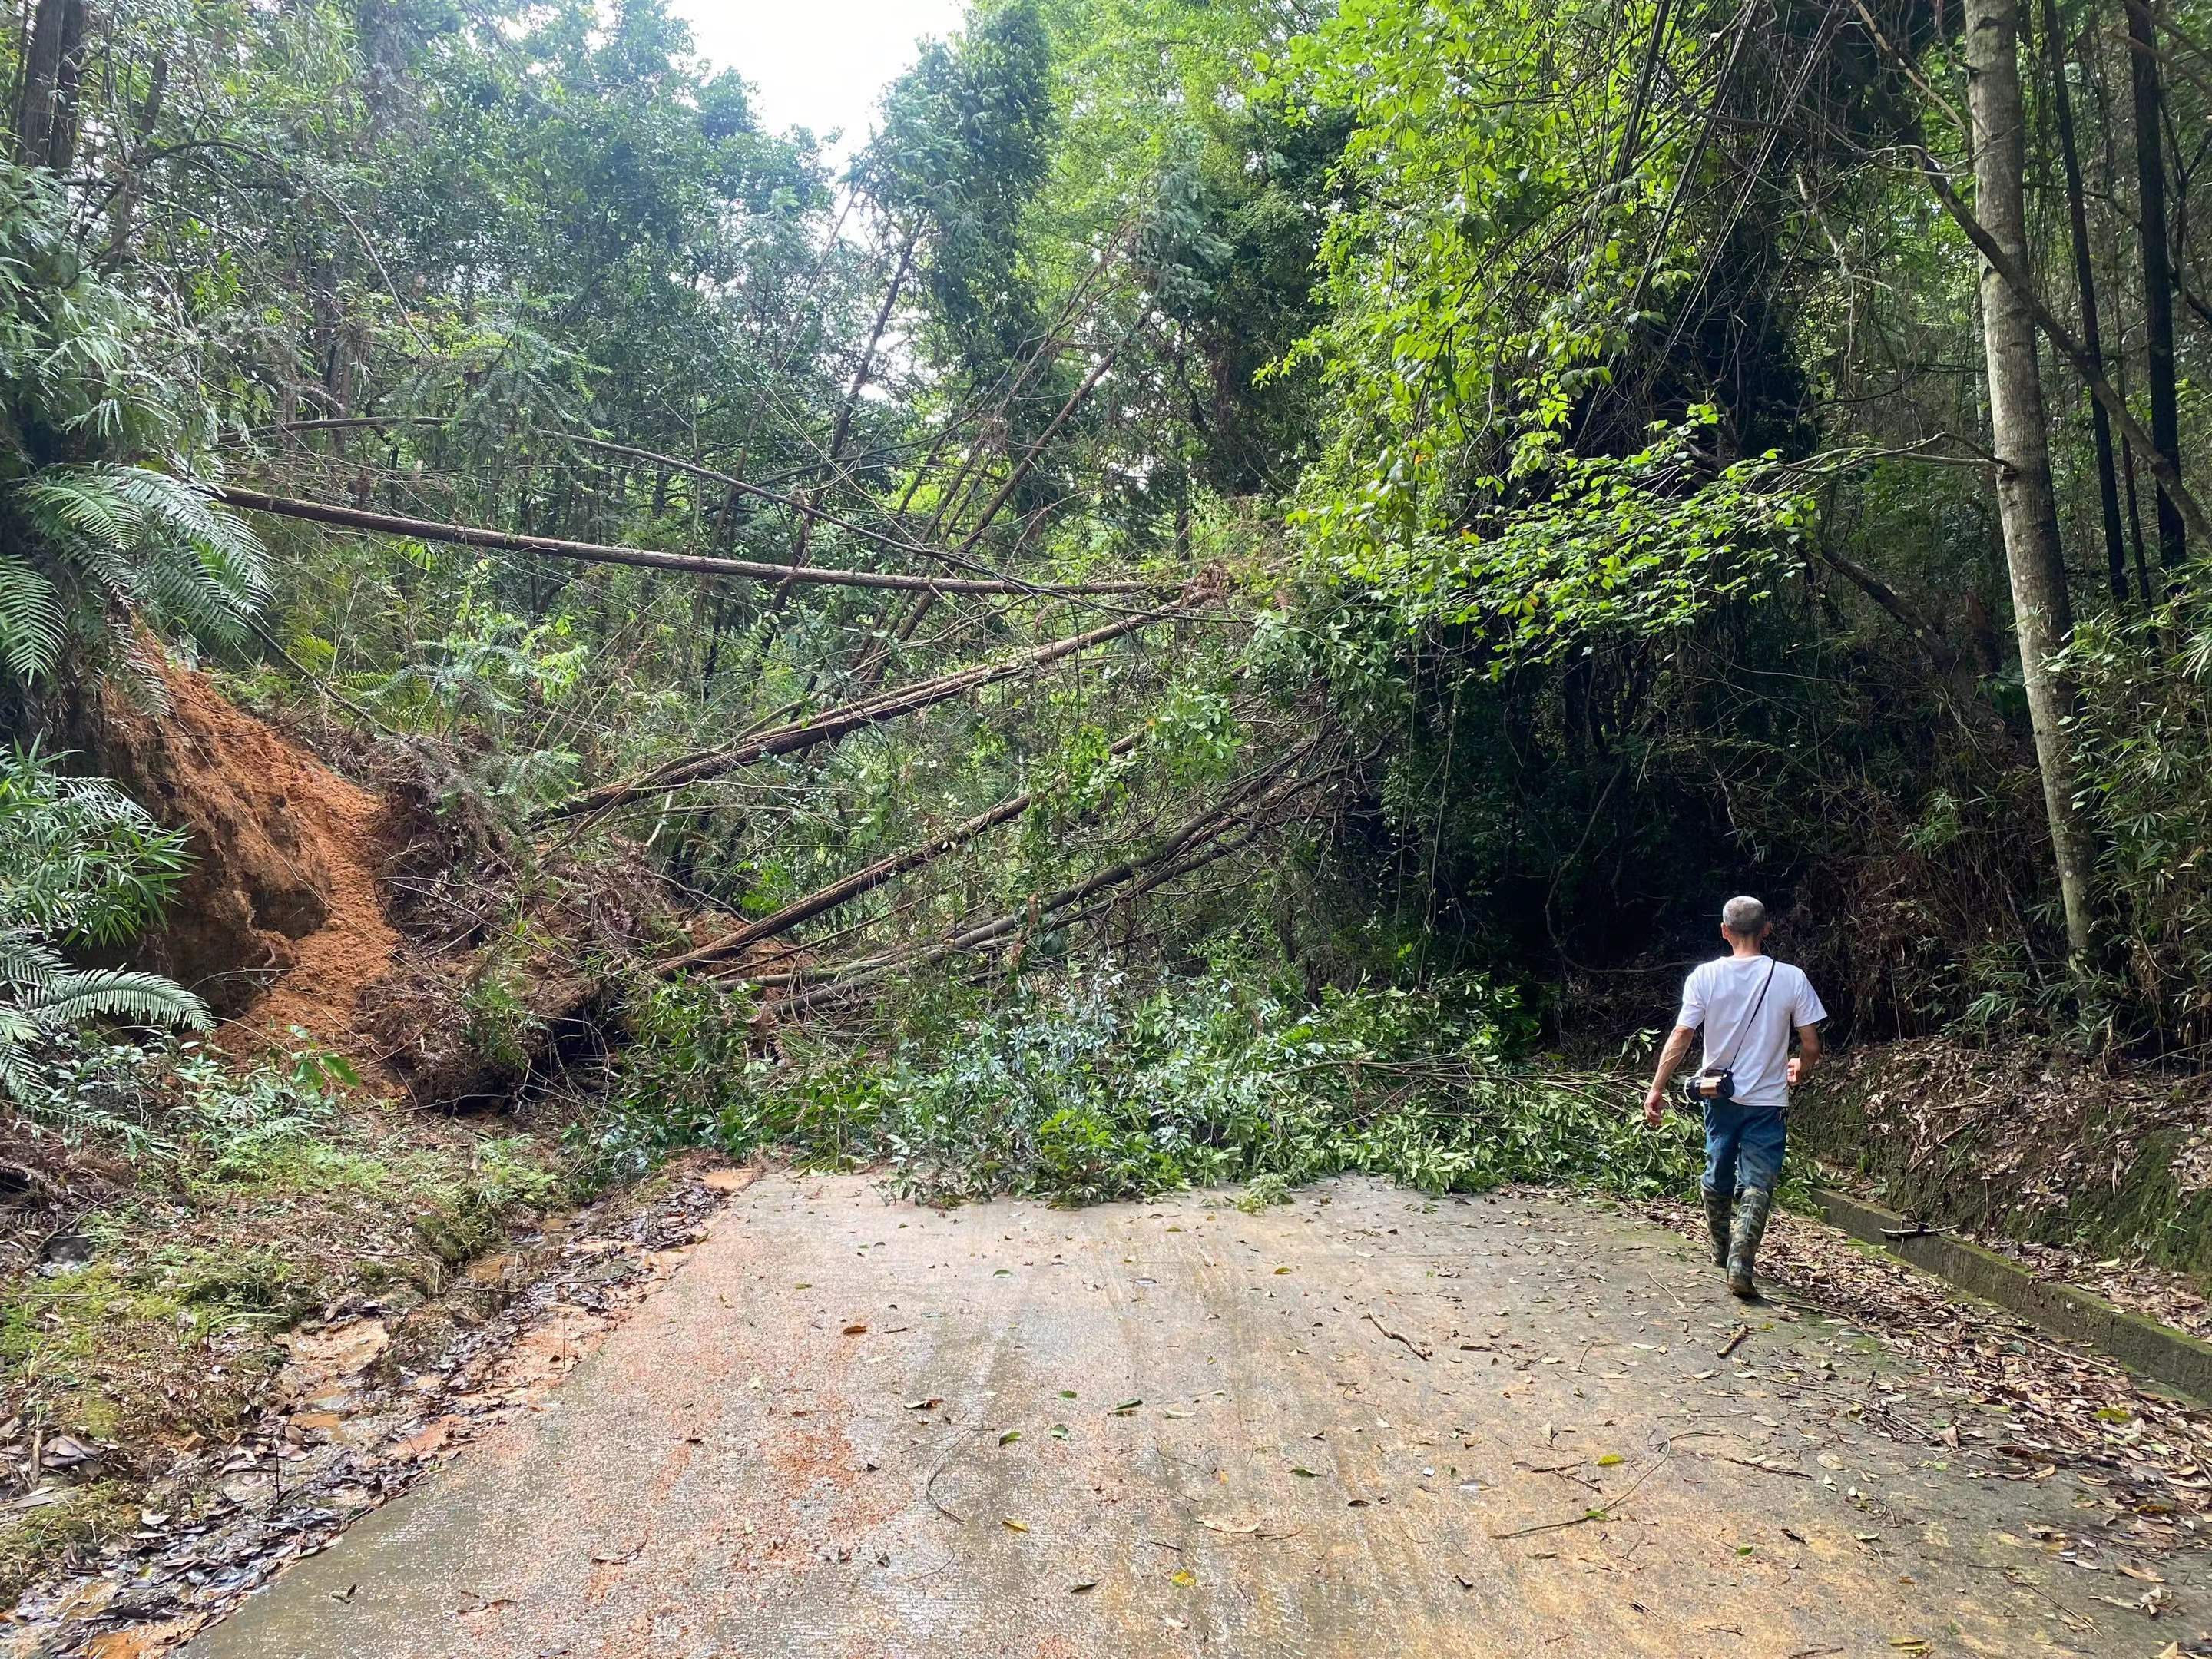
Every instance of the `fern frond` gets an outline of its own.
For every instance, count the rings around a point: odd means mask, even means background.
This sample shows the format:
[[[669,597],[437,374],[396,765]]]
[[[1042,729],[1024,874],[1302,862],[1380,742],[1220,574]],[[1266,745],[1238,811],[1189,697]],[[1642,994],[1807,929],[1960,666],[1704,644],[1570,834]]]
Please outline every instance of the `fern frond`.
[[[197,632],[228,640],[242,632],[246,620],[265,602],[269,592],[266,550],[243,519],[212,501],[203,488],[148,468],[100,464],[49,468],[17,487],[16,498],[27,516],[57,551],[126,605],[143,605]]]
[[[162,647],[126,615],[112,620],[110,635],[112,657],[122,663],[125,686],[133,702],[141,708],[160,719],[173,714],[175,702],[166,673]]]
[[[52,978],[42,989],[19,1002],[19,1010],[40,1023],[58,1026],[76,1025],[96,1018],[122,1018],[142,1024],[186,1027],[201,1032],[213,1029],[214,1019],[205,1003],[188,990],[161,976],[132,969],[75,970]]]
[[[119,944],[149,921],[191,865],[184,836],[161,829],[143,809],[106,780],[68,777],[36,750],[0,750],[0,982],[19,956],[75,939]]]
[[[38,1000],[69,970],[66,962],[54,951],[20,930],[0,931],[0,986],[15,994],[17,1000],[27,1006]]]
[[[266,552],[258,536],[240,515],[218,503],[198,485],[144,467],[113,468],[112,489],[137,510],[143,525],[199,549],[213,568],[229,573],[239,593],[257,604],[267,596]]]
[[[34,680],[51,671],[59,656],[64,636],[58,592],[45,575],[20,561],[0,555],[0,662],[24,681]]]
[[[17,497],[26,514],[51,540],[65,544],[82,541],[118,549],[136,541],[144,521],[142,509],[115,485],[116,476],[125,469],[106,465],[50,467],[17,487]]]

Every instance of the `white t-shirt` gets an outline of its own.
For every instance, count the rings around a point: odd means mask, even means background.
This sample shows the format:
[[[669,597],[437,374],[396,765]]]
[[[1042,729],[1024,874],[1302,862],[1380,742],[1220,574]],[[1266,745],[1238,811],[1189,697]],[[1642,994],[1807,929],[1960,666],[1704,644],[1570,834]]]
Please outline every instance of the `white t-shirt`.
[[[1726,1067],[1734,1071],[1735,1103],[1750,1108],[1780,1108],[1786,1105],[1788,1046],[1792,1028],[1814,1025],[1828,1016],[1806,975],[1794,965],[1777,963],[1766,957],[1741,957],[1729,956],[1699,964],[1686,979],[1677,1026],[1705,1030],[1705,1069]],[[1746,1029],[1755,1004],[1756,1024]]]

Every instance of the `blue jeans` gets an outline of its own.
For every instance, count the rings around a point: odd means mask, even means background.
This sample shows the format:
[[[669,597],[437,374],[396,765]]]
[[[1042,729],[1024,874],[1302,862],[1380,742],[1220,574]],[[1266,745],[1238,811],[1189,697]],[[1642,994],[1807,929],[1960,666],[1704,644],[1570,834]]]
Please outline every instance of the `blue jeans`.
[[[1760,1188],[1771,1191],[1778,1184],[1786,1142],[1785,1114],[1780,1108],[1746,1107],[1733,1102],[1708,1102],[1705,1107],[1707,1161],[1703,1180],[1707,1190],[1731,1194],[1741,1188]]]

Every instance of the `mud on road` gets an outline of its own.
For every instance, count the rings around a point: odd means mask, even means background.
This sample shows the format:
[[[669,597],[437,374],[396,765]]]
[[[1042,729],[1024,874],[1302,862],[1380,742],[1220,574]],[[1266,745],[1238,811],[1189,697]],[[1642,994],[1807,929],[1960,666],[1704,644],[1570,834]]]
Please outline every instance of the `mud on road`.
[[[2150,1559],[2098,1506],[2094,1479],[2021,1466],[1976,1419],[1958,1379],[1920,1370],[1840,1321],[1777,1304],[1742,1319],[1714,1273],[1681,1237],[1602,1205],[1563,1198],[1431,1199],[1364,1180],[1325,1183],[1255,1216],[1212,1194],[1073,1212],[1006,1202],[944,1214],[886,1202],[864,1178],[771,1175],[732,1200],[686,1264],[547,1398],[262,1592],[186,1650],[198,1659],[682,1656],[1530,1655],[1796,1656],[2186,1653],[2212,1617],[2212,1577],[2191,1539]]]

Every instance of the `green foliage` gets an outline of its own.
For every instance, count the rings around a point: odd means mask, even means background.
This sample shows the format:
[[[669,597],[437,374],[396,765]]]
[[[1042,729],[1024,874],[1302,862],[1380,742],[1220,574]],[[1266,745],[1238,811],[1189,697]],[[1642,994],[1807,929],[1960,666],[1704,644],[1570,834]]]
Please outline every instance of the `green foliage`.
[[[527,1069],[535,1039],[544,1028],[528,1001],[536,951],[544,942],[526,920],[516,924],[486,949],[461,991],[459,1012],[466,1023],[468,1044],[488,1059],[518,1073]]]
[[[1015,0],[978,15],[957,43],[933,41],[885,96],[881,131],[859,163],[858,175],[879,207],[903,228],[896,234],[916,246],[945,350],[986,383],[1031,348],[1036,309],[1020,238],[1023,216],[1044,177],[1054,121],[1049,83],[1050,52],[1041,20],[1030,0]]]
[[[1986,1024],[2096,1024],[2185,1048],[2204,1041],[2195,672],[2185,612],[2147,634],[2091,618],[2077,663],[2120,963],[2068,980],[2051,949],[2040,843],[2017,832],[2033,767],[1972,390],[1976,260],[1888,156],[1959,75],[1941,10],[1882,9],[1922,80],[1880,58],[1846,14],[1638,0],[989,0],[886,94],[880,135],[840,179],[811,135],[765,132],[737,71],[704,63],[666,0],[94,9],[78,164],[68,179],[0,173],[0,700],[42,719],[154,623],[249,678],[422,740],[447,800],[488,799],[516,820],[570,792],[1087,625],[1113,607],[748,584],[264,523],[266,555],[196,480],[247,475],[274,490],[576,539],[862,568],[1196,580],[1176,623],[819,750],[645,797],[561,842],[588,862],[610,829],[703,912],[756,916],[1026,791],[1023,818],[825,916],[794,941],[807,970],[954,931],[1109,866],[1312,736],[1336,772],[1237,860],[1100,915],[1140,971],[1176,964],[1227,917],[1322,941],[1297,957],[1302,995],[1469,969],[1588,985],[1704,947],[1713,895],[1749,886],[1811,902],[1833,1002],[1923,1030],[1971,1007]],[[636,1008],[638,1073],[687,1136],[874,1156],[887,1122],[952,1121],[928,1089],[957,1045],[901,1051],[888,1083],[815,1056],[757,1091],[744,1028],[653,994]],[[1015,1125],[975,1157],[1073,1193],[1212,1174],[1130,1130],[1126,1101],[1075,1085],[985,1112]],[[538,1046],[527,1010],[538,946],[495,939],[455,1017],[510,1062]],[[2078,566],[2096,528],[2086,438],[2054,382],[2060,507]],[[2118,107],[2110,30],[2081,28],[2077,113],[2093,129]],[[2099,248],[2127,247],[2132,185],[2087,144]],[[1120,1029],[1054,1062],[1149,1080],[1157,1060]],[[981,1052],[1024,1053],[1036,1009],[986,1003]],[[2034,263],[2069,310],[2057,211],[2039,216]],[[309,678],[295,681],[242,630],[258,606]],[[1096,944],[1021,935],[1009,957],[1064,959]],[[2170,124],[2193,131],[2204,90],[2174,85]],[[2143,297],[2124,260],[2105,287],[2128,315]]]
[[[160,829],[145,811],[106,781],[68,777],[39,750],[18,747],[0,753],[0,1091],[15,1093],[25,1084],[33,1048],[100,1018],[208,1030],[212,1019],[199,999],[159,975],[123,969],[73,968],[60,952],[61,945],[119,944],[151,921],[188,866],[183,837]]]
[[[564,1176],[529,1155],[529,1144],[520,1137],[483,1140],[471,1152],[465,1173],[435,1189],[413,1223],[416,1233],[440,1260],[453,1267],[471,1260],[495,1243],[517,1215],[550,1206],[564,1189]]]
[[[360,1077],[343,1058],[306,1045],[305,1033],[294,1033],[301,1046],[282,1061],[266,1060],[242,1067],[194,1042],[158,1049],[63,1033],[52,1034],[18,1064],[13,1101],[27,1122],[71,1146],[87,1146],[123,1154],[153,1171],[171,1172],[191,1188],[311,1184],[344,1161],[329,1145],[344,1091],[360,1087]]]
[[[28,931],[64,943],[121,944],[154,918],[190,866],[182,835],[160,829],[144,810],[106,781],[69,776],[58,769],[58,759],[33,748],[14,747],[0,754],[0,927]]]
[[[2103,839],[2101,872],[2113,904],[2118,937],[2112,969],[2118,982],[2082,1000],[2127,1018],[2130,1000],[2142,1012],[2159,1045],[2195,1049],[2212,1037],[2212,612],[2206,595],[2191,590],[2145,617],[2100,617],[2081,626],[2064,660],[2079,681],[2082,702],[2072,733]]]
[[[192,1177],[216,1185],[251,1186],[289,1179],[314,1152],[334,1117],[338,1101],[326,1067],[313,1056],[299,1057],[288,1065],[262,1064],[235,1072],[223,1057],[187,1044],[171,1065],[176,1102],[164,1121],[204,1157],[193,1160]]]
[[[607,1119],[572,1131],[582,1157],[600,1179],[637,1177],[676,1150],[701,1145],[737,1144],[744,1133],[738,1104],[763,1069],[753,1053],[749,1023],[752,1012],[745,998],[690,981],[652,979],[634,987],[623,1011],[629,1041],[621,1052],[611,1085],[617,1105]]]
[[[1717,422],[1715,411],[1701,407],[1681,426],[1654,428],[1649,446],[1623,458],[1565,453],[1547,437],[1522,445],[1514,461],[1516,491],[1528,499],[1486,535],[1424,517],[1419,458],[1386,456],[1379,474],[1356,494],[1297,514],[1327,560],[1328,580],[1358,604],[1382,605],[1404,636],[1442,628],[1473,629],[1489,648],[1493,677],[1517,665],[1547,665],[1598,647],[1678,634],[1724,604],[1768,599],[1773,581],[1789,571],[1784,550],[1810,523],[1813,504],[1772,476],[1771,459],[1734,464],[1714,476],[1692,447]],[[1504,481],[1486,478],[1477,489],[1503,489]]]
[[[0,556],[0,665],[22,683],[52,673],[70,634],[109,629],[128,655],[129,630],[139,618],[216,643],[236,643],[268,592],[259,541],[236,515],[212,503],[202,485],[139,464],[155,457],[182,471],[188,444],[203,423],[196,386],[161,356],[162,322],[156,311],[84,259],[70,231],[68,201],[47,178],[0,163],[0,518],[15,544]]]
[[[46,467],[15,489],[15,505],[47,555],[82,578],[124,617],[141,618],[213,644],[240,644],[269,592],[264,556],[258,538],[240,517],[211,501],[204,488],[138,466],[98,465]],[[51,659],[32,664],[30,672],[43,672],[52,665]]]
[[[747,1052],[740,1011],[718,1006],[708,992],[664,992],[646,1006],[617,1078],[620,1104],[594,1151],[612,1167],[634,1168],[674,1146],[705,1141],[738,1157],[772,1148],[830,1165],[880,1159],[896,1189],[936,1203],[1009,1193],[1078,1204],[1243,1181],[1262,1195],[1346,1170],[1385,1174],[1429,1190],[1474,1190],[1515,1180],[1565,1182],[1638,1195],[1684,1188],[1697,1169],[1695,1138],[1678,1125],[1655,1137],[1642,1130],[1625,1084],[1547,1073],[1519,1060],[1530,1026],[1515,996],[1478,979],[1444,981],[1425,991],[1330,991],[1316,1006],[1225,965],[1205,977],[1139,993],[1105,969],[994,1006],[900,1042],[881,1060],[860,1060],[833,1044],[796,1053],[781,1066]]]

